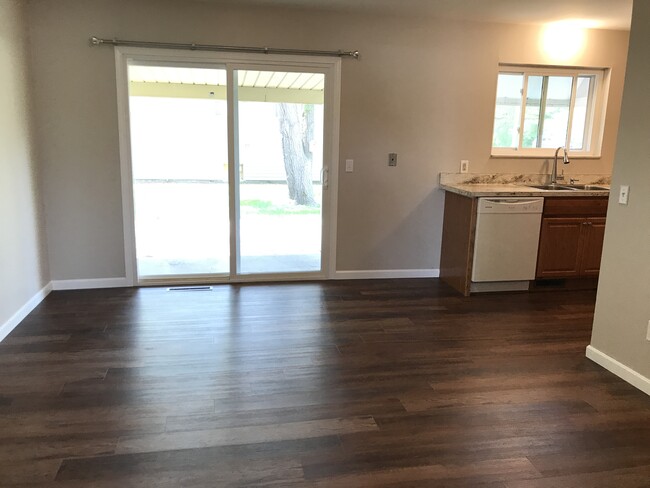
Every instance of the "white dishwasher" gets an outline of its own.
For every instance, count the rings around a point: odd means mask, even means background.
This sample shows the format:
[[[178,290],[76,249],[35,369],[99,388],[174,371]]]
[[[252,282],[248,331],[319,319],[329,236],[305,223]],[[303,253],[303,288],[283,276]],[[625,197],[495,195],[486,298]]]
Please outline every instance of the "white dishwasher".
[[[535,280],[538,247],[544,199],[535,197],[484,197],[478,199],[477,219],[470,290],[475,292],[488,291],[525,290],[529,288],[529,280]]]

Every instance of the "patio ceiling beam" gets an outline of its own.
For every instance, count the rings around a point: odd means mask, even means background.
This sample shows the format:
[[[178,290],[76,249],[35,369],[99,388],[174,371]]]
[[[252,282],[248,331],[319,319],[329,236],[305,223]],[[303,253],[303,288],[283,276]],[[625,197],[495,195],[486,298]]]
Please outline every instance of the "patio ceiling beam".
[[[177,83],[159,83],[130,81],[129,96],[139,96],[173,98],[208,99],[226,100],[226,87],[221,85],[200,85]],[[323,104],[324,94],[323,90],[303,90],[280,88],[246,87],[238,87],[238,100],[243,101],[255,101],[285,103]]]

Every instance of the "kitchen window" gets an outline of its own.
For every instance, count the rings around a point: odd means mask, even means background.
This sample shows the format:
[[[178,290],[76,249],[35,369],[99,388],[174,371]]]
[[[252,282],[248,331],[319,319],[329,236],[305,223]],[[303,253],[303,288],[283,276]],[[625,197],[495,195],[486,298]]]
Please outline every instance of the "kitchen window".
[[[573,157],[600,157],[606,102],[606,91],[607,71],[602,69],[557,68],[503,65],[499,68],[492,145],[492,156],[511,157],[551,157],[557,147],[566,146]]]

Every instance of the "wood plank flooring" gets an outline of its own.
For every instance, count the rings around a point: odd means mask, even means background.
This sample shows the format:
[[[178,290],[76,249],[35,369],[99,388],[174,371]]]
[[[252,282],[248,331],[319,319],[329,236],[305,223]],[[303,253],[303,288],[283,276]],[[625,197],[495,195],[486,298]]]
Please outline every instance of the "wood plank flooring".
[[[650,488],[650,398],[586,359],[595,299],[592,291],[550,292],[462,297],[436,279],[249,285],[217,285],[210,291],[169,291],[159,288],[53,292],[0,346],[0,487],[315,487]]]

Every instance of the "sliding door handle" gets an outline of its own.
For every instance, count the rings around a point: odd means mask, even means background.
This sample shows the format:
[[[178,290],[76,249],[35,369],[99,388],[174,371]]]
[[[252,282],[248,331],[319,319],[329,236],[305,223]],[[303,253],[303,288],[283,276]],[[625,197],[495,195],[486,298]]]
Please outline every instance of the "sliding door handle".
[[[329,185],[329,169],[328,167],[324,167],[321,171],[321,178],[323,189],[328,189]]]

